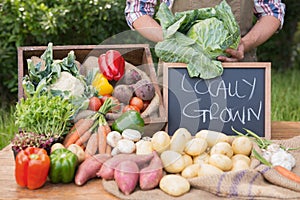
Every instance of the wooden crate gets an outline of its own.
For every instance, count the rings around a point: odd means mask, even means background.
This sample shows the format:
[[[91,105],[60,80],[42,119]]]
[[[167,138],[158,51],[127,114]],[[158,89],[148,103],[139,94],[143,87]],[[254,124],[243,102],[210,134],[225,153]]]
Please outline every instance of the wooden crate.
[[[155,90],[159,94],[159,98],[161,103],[159,110],[158,117],[145,118],[145,135],[150,136],[155,132],[163,129],[167,120],[166,115],[165,109],[162,97],[159,86],[157,82],[157,78],[151,54],[148,44],[123,44],[121,45],[79,45],[57,46],[53,46],[53,59],[62,59],[66,57],[71,50],[73,50],[75,54],[77,62],[83,63],[88,56],[95,56],[97,57],[101,54],[111,49],[118,50],[122,55],[126,61],[134,65],[145,72],[150,78],[154,84]],[[44,52],[48,46],[27,46],[25,47],[18,47],[18,97],[19,99],[24,97],[24,91],[22,87],[22,80],[24,75],[28,74],[27,60],[34,56],[40,57]]]

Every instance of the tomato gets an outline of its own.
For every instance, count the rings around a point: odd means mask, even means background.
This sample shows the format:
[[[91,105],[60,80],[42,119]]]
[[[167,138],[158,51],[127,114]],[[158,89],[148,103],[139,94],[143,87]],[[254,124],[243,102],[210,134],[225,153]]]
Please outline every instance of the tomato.
[[[151,100],[147,100],[143,102],[143,106],[142,110],[145,110],[148,106],[150,104]]]
[[[98,111],[100,108],[102,104],[101,100],[97,97],[94,96],[89,99],[89,104],[88,108],[89,110]]]
[[[142,104],[144,104],[142,99],[138,97],[134,96],[136,97],[132,97],[129,103],[129,105],[131,105],[135,106],[140,110],[142,110],[144,105]]]
[[[128,105],[124,106],[124,107],[122,111],[123,112],[125,112],[129,110],[134,110],[138,112],[140,112],[139,108],[133,105]]]
[[[111,95],[107,94],[105,95],[103,95],[100,99],[102,104],[103,104],[105,100],[109,97],[111,97]]]

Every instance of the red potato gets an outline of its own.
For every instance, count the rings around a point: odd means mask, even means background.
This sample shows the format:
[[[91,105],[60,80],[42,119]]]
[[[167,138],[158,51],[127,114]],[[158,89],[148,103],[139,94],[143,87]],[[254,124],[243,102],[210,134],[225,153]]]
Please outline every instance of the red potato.
[[[153,154],[145,155],[127,154],[118,154],[109,159],[105,162],[97,173],[97,176],[102,178],[106,180],[113,180],[114,178],[114,171],[120,162],[128,160],[133,161],[141,168],[150,162],[153,157]]]
[[[75,177],[75,184],[79,186],[83,185],[84,184],[89,180],[93,178],[97,177],[96,174],[99,170],[104,162],[110,158],[111,156],[107,154],[97,154],[95,155],[90,157],[84,160],[79,166],[76,172]]]
[[[97,97],[94,96],[90,98],[89,101],[88,109],[94,111],[98,111],[100,108],[102,104],[101,100]]]
[[[163,176],[163,165],[161,160],[156,151],[153,152],[154,156],[149,165],[141,170],[140,172],[139,181],[140,188],[143,190],[149,190],[154,188],[158,186],[160,181]]]
[[[127,160],[119,163],[114,171],[114,178],[117,184],[119,189],[126,195],[128,195],[132,193],[136,187],[139,179],[139,168],[137,164],[133,161],[129,160]]]

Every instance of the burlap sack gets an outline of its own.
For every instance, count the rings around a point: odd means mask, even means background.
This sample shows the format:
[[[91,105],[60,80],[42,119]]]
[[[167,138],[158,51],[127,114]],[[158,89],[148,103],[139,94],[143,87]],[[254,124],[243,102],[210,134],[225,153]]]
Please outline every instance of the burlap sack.
[[[300,199],[300,184],[291,181],[281,175],[273,169],[259,163],[256,159],[252,159],[251,164],[252,169],[248,170],[243,170],[235,172],[228,172],[221,175],[214,175],[189,179],[191,186],[191,190],[187,193],[179,197],[173,197],[165,193],[159,189],[156,189],[148,191],[143,191],[138,188],[131,194],[127,196],[120,192],[115,182],[116,181],[107,181],[103,180],[102,183],[105,190],[121,199],[139,199],[143,200],[150,199],[160,200],[185,199]],[[290,148],[295,148],[300,146],[300,136],[298,136],[293,138],[285,140],[273,140],[274,143],[278,143]],[[296,157],[296,165],[293,169],[293,172],[300,174],[300,150],[290,152]],[[258,150],[257,145],[255,148]]]

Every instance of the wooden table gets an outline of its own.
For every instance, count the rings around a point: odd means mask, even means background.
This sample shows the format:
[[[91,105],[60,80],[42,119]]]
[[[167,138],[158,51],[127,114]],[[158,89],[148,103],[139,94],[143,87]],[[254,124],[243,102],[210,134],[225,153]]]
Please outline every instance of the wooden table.
[[[3,150],[0,151],[0,164],[1,162],[0,171],[0,199],[70,199],[74,200],[79,199],[118,199],[110,194],[106,192],[103,188],[102,183],[100,179],[95,179],[91,180],[83,186],[79,187],[72,183],[68,184],[52,184],[48,182],[41,188],[37,190],[29,190],[18,186],[15,181],[14,174],[15,165],[12,151],[10,146],[6,146]],[[272,139],[283,139],[290,138],[295,136],[300,135],[300,122],[272,122]]]

